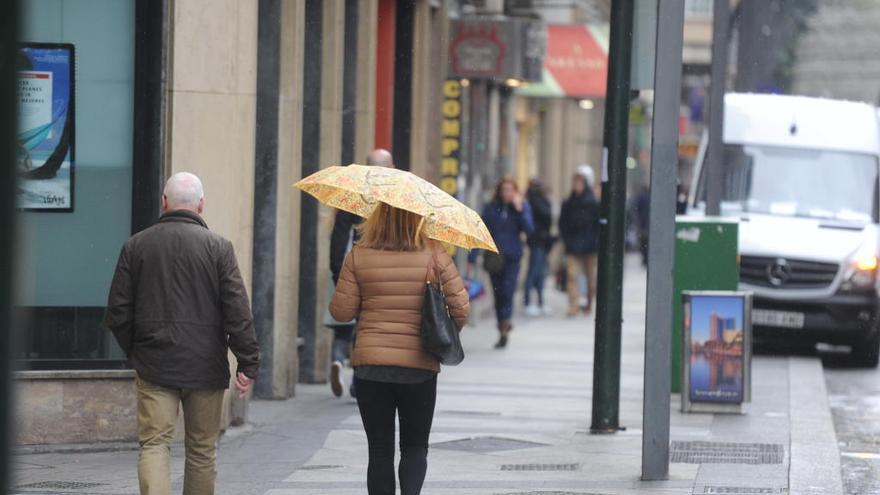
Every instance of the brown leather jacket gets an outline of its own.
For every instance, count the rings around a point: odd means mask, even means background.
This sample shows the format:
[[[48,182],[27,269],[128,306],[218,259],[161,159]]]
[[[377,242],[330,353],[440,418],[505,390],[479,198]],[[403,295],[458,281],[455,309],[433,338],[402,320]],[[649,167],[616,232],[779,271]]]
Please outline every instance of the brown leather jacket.
[[[430,264],[434,262],[434,271],[440,278],[450,313],[460,329],[465,323],[469,313],[469,298],[454,262],[438,243],[431,241],[424,250],[415,252],[385,251],[355,247],[345,260],[330,307],[331,314],[339,321],[348,321],[356,317],[358,321],[356,342],[352,360],[353,366],[370,365],[396,366],[439,371],[439,364],[436,358],[422,350],[420,336],[425,287]]]
[[[230,374],[227,355],[230,348],[238,360],[238,371],[253,379],[258,376],[259,354],[249,300],[230,241],[210,231],[202,218],[195,213],[180,210],[165,213],[156,224],[128,239],[122,249],[110,290],[104,324],[112,331],[132,366],[143,380],[165,387],[179,389],[225,389],[229,386]]]

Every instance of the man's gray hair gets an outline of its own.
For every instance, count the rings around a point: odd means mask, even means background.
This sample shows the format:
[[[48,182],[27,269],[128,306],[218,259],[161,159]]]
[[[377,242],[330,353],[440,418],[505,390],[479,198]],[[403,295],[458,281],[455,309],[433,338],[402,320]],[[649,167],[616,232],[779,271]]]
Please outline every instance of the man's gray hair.
[[[370,152],[367,157],[367,165],[394,168],[394,164],[392,154],[387,150],[380,148]]]
[[[200,202],[204,197],[204,192],[201,180],[194,174],[187,172],[180,172],[171,176],[165,184],[164,193],[170,208],[180,207],[197,208]]]

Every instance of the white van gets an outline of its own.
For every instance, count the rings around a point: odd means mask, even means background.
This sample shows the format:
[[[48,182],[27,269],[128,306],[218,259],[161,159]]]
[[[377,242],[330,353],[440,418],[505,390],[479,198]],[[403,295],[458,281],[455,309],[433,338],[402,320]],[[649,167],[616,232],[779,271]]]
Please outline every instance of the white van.
[[[740,288],[754,292],[753,324],[756,342],[777,341],[788,345],[825,343],[850,346],[852,359],[859,365],[876,367],[880,356],[880,287],[877,274],[880,251],[880,214],[877,197],[880,190],[880,133],[877,110],[868,104],[795,96],[744,94],[729,94],[725,96],[722,216],[739,218]],[[701,215],[705,208],[705,144],[699,154],[690,204],[692,214]]]

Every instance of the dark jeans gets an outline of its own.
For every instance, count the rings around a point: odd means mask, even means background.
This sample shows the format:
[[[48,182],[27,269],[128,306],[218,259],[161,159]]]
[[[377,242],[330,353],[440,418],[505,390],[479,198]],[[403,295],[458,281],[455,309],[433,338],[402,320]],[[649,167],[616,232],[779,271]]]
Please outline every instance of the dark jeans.
[[[505,258],[503,266],[501,271],[490,276],[493,289],[494,301],[496,316],[499,323],[506,320],[511,320],[513,312],[513,300],[516,290],[518,276],[521,262],[520,258]]]
[[[544,283],[546,276],[546,266],[547,250],[542,247],[535,246],[530,248],[529,262],[524,290],[524,301],[526,306],[530,305],[532,290],[536,290],[538,306],[543,307],[544,303],[543,293]]]
[[[358,405],[367,437],[369,450],[368,479],[368,495],[394,495],[396,487],[394,471],[395,411],[399,417],[401,458],[398,473],[402,495],[418,495],[421,490],[427,467],[428,444],[435,406],[437,380],[436,376],[426,382],[415,384],[398,384],[365,380],[355,378]]]
[[[334,334],[334,338],[332,346],[332,357],[331,361],[338,361],[342,363],[349,357],[354,336],[355,330],[355,325],[346,325],[344,326],[340,326],[332,327]]]

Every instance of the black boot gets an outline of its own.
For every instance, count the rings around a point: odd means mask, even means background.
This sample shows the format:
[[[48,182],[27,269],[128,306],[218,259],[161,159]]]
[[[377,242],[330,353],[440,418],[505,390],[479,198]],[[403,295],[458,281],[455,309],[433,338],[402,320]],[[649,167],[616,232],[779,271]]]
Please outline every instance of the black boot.
[[[499,323],[498,327],[500,335],[499,341],[496,343],[495,348],[500,349],[506,348],[508,341],[508,335],[512,328],[512,323],[508,320],[503,320]]]

